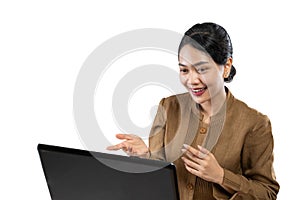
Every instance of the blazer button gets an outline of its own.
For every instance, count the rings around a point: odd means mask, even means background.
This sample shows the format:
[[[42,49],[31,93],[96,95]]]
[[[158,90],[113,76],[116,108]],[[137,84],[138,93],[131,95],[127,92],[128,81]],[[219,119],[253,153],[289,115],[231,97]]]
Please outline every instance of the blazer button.
[[[193,190],[194,187],[193,184],[189,183],[188,185],[187,183],[187,189],[189,190]]]
[[[207,130],[205,127],[201,127],[200,129],[200,133],[203,134],[205,134]]]

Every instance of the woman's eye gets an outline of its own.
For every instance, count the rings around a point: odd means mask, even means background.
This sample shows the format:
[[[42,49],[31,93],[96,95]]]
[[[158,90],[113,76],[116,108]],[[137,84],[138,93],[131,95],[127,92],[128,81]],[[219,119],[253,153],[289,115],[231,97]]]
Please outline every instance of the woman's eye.
[[[197,69],[198,73],[204,73],[209,69],[207,68],[199,68]]]
[[[189,72],[188,71],[187,69],[180,69],[180,72],[185,73]]]

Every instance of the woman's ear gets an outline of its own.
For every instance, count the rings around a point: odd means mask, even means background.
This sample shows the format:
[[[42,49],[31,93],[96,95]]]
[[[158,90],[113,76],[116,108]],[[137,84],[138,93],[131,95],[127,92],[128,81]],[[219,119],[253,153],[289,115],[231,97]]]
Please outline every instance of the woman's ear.
[[[232,57],[230,57],[229,59],[228,57],[226,64],[225,62],[223,76],[224,78],[228,78],[229,77],[232,65]]]

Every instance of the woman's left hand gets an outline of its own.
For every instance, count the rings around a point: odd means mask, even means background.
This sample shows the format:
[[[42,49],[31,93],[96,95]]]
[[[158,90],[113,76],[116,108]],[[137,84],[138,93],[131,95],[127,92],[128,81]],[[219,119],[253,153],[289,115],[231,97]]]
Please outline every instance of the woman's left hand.
[[[198,149],[196,149],[188,145],[184,145],[182,151],[183,151],[185,156],[181,157],[187,170],[191,173],[207,181],[217,183],[221,185],[223,182],[224,173],[224,169],[221,167],[213,154],[205,148],[198,145]]]

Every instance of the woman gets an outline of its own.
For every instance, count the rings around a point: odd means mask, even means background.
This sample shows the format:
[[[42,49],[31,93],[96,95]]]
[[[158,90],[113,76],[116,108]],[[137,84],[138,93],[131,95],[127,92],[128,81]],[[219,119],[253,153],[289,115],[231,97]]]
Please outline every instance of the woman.
[[[207,200],[220,199],[275,199],[279,190],[279,185],[276,181],[273,169],[273,139],[270,121],[268,117],[249,107],[241,101],[235,98],[228,89],[224,86],[224,82],[231,82],[236,72],[232,64],[232,47],[230,38],[225,29],[214,23],[195,24],[185,34],[179,46],[178,55],[181,82],[187,89],[188,93],[172,96],[161,100],[151,131],[149,141],[149,149],[139,136],[127,134],[118,134],[117,138],[125,140],[121,143],[107,148],[111,150],[122,149],[130,155],[134,155],[156,159],[168,160],[176,165],[180,195],[180,199],[203,199]]]

